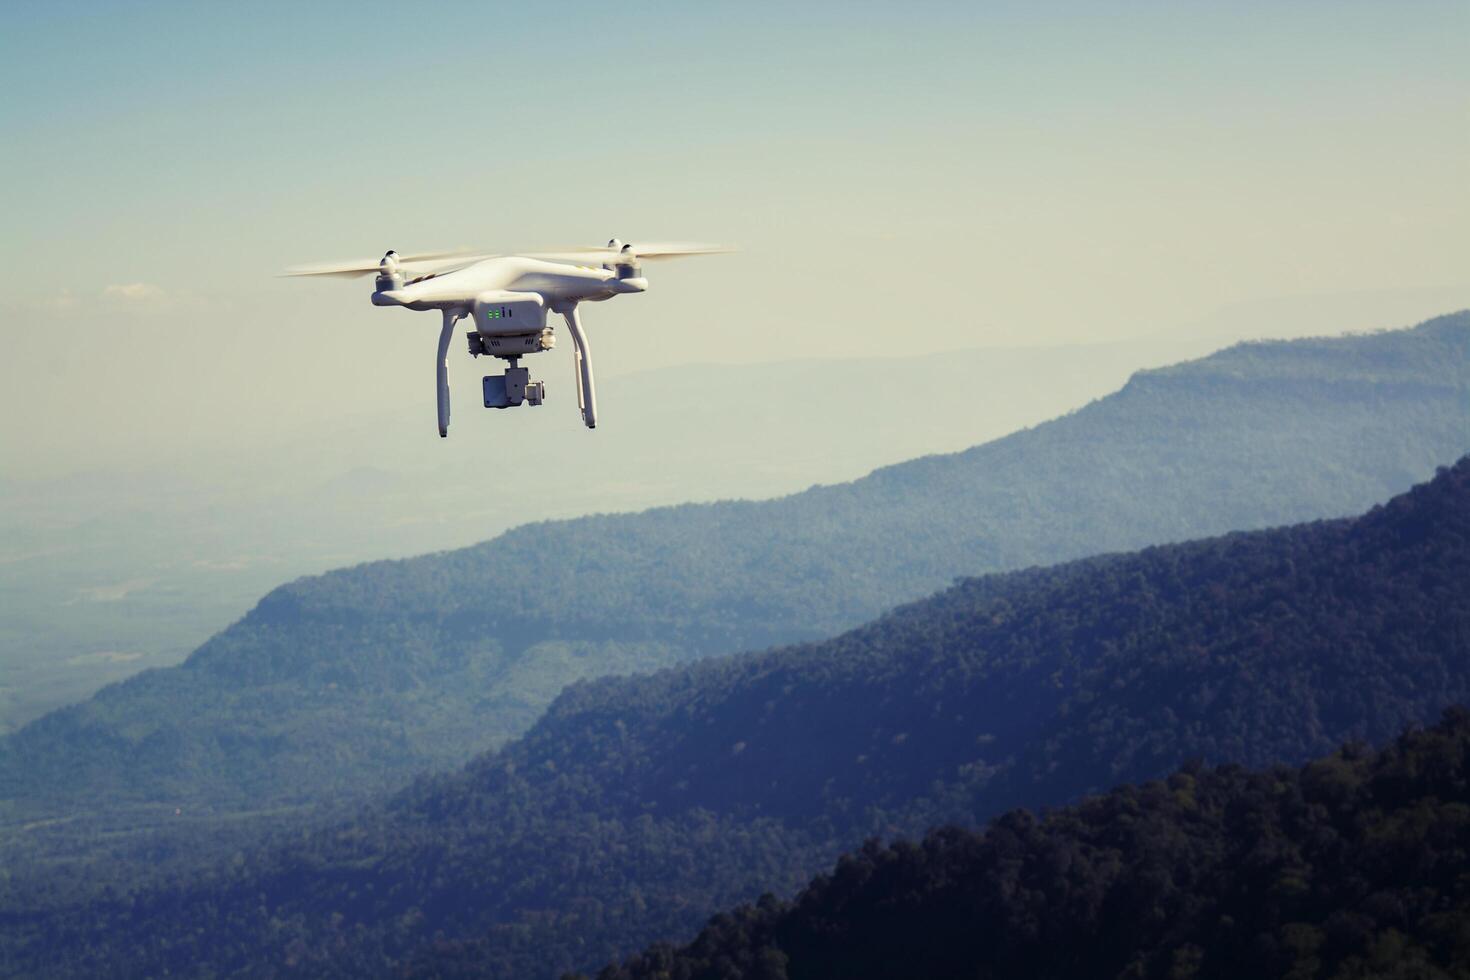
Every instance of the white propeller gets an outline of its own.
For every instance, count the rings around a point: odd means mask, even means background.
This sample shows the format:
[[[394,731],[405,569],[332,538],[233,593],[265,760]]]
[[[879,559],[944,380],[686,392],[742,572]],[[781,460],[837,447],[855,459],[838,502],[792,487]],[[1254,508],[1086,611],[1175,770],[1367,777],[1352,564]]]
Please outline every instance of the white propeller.
[[[615,240],[606,247],[576,247],[524,253],[528,257],[590,265],[613,264],[631,259],[638,261],[670,259],[698,255],[729,253],[735,249],[720,245],[686,242],[621,243]]]
[[[468,249],[459,249],[447,251],[425,252],[404,255],[391,251],[381,258],[309,265],[292,267],[285,272],[284,276],[328,276],[352,278],[382,271],[391,257],[399,266],[410,264],[449,260],[461,261],[472,258],[486,258],[491,256]]]
[[[728,253],[736,250],[725,246],[687,242],[655,242],[643,244],[624,244],[615,240],[606,247],[572,247],[533,252],[499,253],[466,249],[402,254],[391,251],[382,258],[304,265],[290,268],[283,274],[288,277],[317,276],[352,278],[385,271],[384,263],[393,260],[399,267],[438,262],[447,264],[464,263],[507,254],[580,265],[599,265],[662,260],[699,255]]]

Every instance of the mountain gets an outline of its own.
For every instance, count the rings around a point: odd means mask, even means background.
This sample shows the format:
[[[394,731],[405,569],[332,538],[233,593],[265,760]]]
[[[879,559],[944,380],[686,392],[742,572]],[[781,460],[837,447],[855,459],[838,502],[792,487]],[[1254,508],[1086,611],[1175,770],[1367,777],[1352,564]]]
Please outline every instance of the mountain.
[[[832,640],[703,661],[646,676],[585,681],[567,689],[525,736],[451,774],[424,778],[395,796],[323,831],[282,830],[271,847],[241,850],[205,872],[156,855],[161,871],[142,889],[134,867],[95,861],[74,870],[95,892],[58,890],[55,865],[15,848],[6,855],[10,884],[0,888],[0,972],[164,974],[445,975],[461,968],[485,976],[546,976],[596,965],[655,939],[688,934],[710,913],[767,891],[785,893],[870,835],[917,834],[939,823],[975,824],[1017,806],[1052,806],[1121,782],[1161,778],[1188,760],[1299,763],[1351,738],[1380,742],[1470,696],[1470,457],[1364,516],[1246,533],[968,580]]]
[[[524,525],[476,547],[407,560],[379,562],[290,583],[270,593],[246,617],[205,644],[179,668],[149,671],[24,727],[0,743],[0,784],[11,816],[77,813],[77,808],[124,803],[251,806],[330,799],[395,785],[418,771],[455,764],[524,730],[565,684],[580,677],[646,670],[726,652],[825,636],[965,575],[1359,510],[1422,479],[1470,445],[1470,313],[1459,313],[1404,331],[1337,339],[1245,344],[1187,364],[1136,374],[1122,390],[1064,417],[954,455],[926,457],[876,471],[863,479],[764,502],[732,501]]]
[[[788,903],[770,896],[714,918],[691,944],[677,949],[664,944],[599,972],[597,980],[803,980],[838,976],[858,980],[899,977],[1119,977],[1233,980],[1240,977],[1405,980],[1470,975],[1470,713],[1459,707],[1431,730],[1410,732],[1379,753],[1355,743],[1299,769],[1185,768],[1163,781],[1127,786],[1039,818],[1024,809],[1005,814],[982,832],[951,827],[882,848],[875,840],[843,858]]]
[[[1134,371],[1206,353],[1221,345],[1181,340],[966,350],[879,359],[790,360],[772,364],[690,366],[599,378],[606,417],[595,434],[582,429],[569,405],[520,414],[459,409],[451,441],[434,437],[433,404],[414,383],[408,406],[374,398],[375,413],[359,419],[322,418],[262,446],[215,441],[214,452],[194,447],[169,460],[136,459],[69,475],[0,481],[0,735],[148,667],[174,666],[284,581],[363,561],[401,557],[472,544],[531,520],[733,497],[767,497],[856,476],[918,455],[962,449],[1064,413],[1119,388]],[[923,384],[923,397],[896,401],[873,396],[897,376]],[[6,476],[19,476],[25,461],[6,449]]]

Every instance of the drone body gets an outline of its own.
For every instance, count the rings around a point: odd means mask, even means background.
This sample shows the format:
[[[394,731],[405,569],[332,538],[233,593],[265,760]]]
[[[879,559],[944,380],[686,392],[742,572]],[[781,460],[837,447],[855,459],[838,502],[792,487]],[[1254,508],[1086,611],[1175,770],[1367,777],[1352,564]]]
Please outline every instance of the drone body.
[[[544,383],[530,381],[528,369],[519,367],[519,358],[555,347],[554,327],[547,325],[548,312],[562,316],[572,337],[579,408],[586,427],[596,427],[597,411],[590,348],[576,308],[579,304],[647,290],[639,261],[726,251],[718,247],[681,244],[637,247],[612,240],[607,247],[521,255],[458,255],[435,253],[404,257],[390,250],[380,261],[295,269],[289,275],[356,277],[377,271],[372,301],[374,306],[398,306],[417,311],[439,310],[443,316],[435,363],[439,434],[446,437],[450,414],[447,368],[448,349],[457,322],[469,316],[475,328],[467,333],[470,354],[497,357],[510,362],[504,374],[484,377],[484,406],[498,408],[541,404],[545,395]]]

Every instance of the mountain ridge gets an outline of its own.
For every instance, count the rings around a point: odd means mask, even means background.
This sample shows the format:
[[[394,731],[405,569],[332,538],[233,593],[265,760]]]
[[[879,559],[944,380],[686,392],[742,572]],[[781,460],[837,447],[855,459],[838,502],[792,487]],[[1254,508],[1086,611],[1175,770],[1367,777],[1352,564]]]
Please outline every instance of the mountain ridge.
[[[135,869],[96,863],[86,866],[89,891],[42,900],[26,887],[29,871],[55,870],[20,852],[0,923],[0,965],[55,973],[204,971],[323,976],[399,971],[438,976],[435,943],[467,943],[480,976],[542,976],[599,965],[657,938],[691,934],[710,913],[767,892],[790,892],[868,836],[916,835],[937,824],[980,822],[1015,806],[1051,806],[1122,781],[1162,778],[1190,758],[1300,762],[1350,737],[1381,740],[1470,697],[1470,456],[1423,485],[1356,518],[1320,521],[975,578],[830,640],[701,661],[643,676],[592,680],[568,687],[525,736],[453,773],[419,777],[412,786],[325,829],[280,829],[270,847],[249,847],[208,870],[178,868],[139,890]]]
[[[1139,374],[1119,392],[1067,415],[969,450],[884,467],[855,482],[817,487],[776,500],[688,505],[527,525],[465,550],[359,566],[289,583],[269,593],[252,613],[202,646],[178,670],[149,672],[0,741],[0,773],[9,764],[10,808],[29,813],[73,806],[78,798],[225,804],[264,799],[299,802],[387,788],[426,768],[449,766],[524,730],[566,682],[594,674],[635,672],[712,655],[829,635],[967,574],[1060,561],[1086,554],[1352,512],[1409,486],[1470,446],[1470,317],[1469,313],[1440,318],[1413,329],[1353,338],[1241,345],[1185,365]],[[1281,377],[1274,383],[1254,380],[1263,362]],[[329,766],[314,749],[325,741],[337,747]]]

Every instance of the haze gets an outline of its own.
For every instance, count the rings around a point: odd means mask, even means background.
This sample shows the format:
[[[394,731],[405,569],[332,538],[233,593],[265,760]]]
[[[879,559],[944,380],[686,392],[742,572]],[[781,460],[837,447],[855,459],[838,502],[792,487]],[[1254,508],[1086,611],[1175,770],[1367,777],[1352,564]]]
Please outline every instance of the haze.
[[[1237,338],[1396,327],[1470,304],[1466,5],[1452,4],[1024,4],[457,5],[31,5],[8,10],[0,48],[0,200],[5,297],[0,302],[1,571],[0,661],[15,679],[21,657],[78,665],[92,680],[178,658],[281,580],[342,563],[471,543],[524,520],[717,496],[778,494],[928,452],[958,449],[1066,410],[1119,386],[1131,370],[1201,353]],[[603,385],[602,427],[590,434],[577,424],[565,349],[531,366],[550,388],[543,408],[495,414],[476,407],[482,366],[453,351],[454,430],[442,444],[434,435],[431,365],[437,319],[368,305],[366,281],[299,282],[276,277],[293,263],[466,245],[500,250],[601,242],[612,236],[732,242],[740,253],[651,268],[651,292],[585,311]],[[961,359],[939,370],[935,351],[1057,351],[1054,360]],[[732,373],[722,366],[794,360],[807,367]]]
[[[64,3],[4,5],[0,58],[0,976],[655,977],[1131,976],[1222,977],[1470,976],[1466,836],[1470,791],[1470,3],[1438,2],[798,2]],[[565,252],[613,240],[712,242],[731,251],[645,265],[647,289],[579,307],[596,371],[597,429],[579,418],[570,330],[553,315],[554,349],[522,360],[545,404],[486,411],[480,379],[508,365],[450,347],[451,426],[439,439],[438,313],[373,307],[373,281],[283,276],[302,264],[375,269],[384,251]],[[494,263],[464,276],[482,329],[524,323],[519,300],[484,309]],[[554,279],[512,283],[563,309],[576,295]]]

